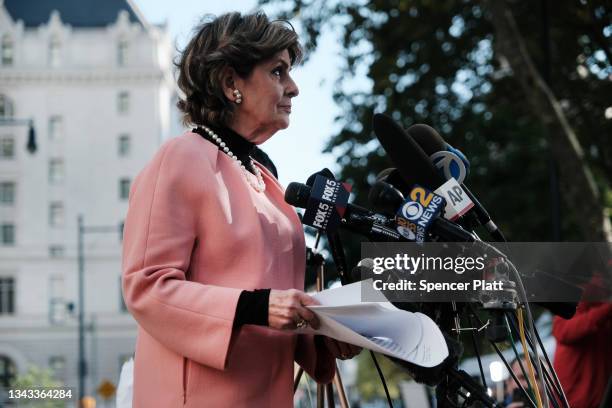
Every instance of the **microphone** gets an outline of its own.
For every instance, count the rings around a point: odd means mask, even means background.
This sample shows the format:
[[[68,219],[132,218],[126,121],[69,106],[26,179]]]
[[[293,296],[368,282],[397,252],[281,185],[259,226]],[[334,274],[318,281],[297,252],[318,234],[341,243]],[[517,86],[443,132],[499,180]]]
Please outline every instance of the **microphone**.
[[[320,175],[324,177],[328,178],[332,180],[336,180],[335,175],[327,168],[323,168],[323,169],[309,176],[305,184],[311,187],[313,186],[317,175]]]
[[[331,231],[326,234],[330,251],[335,264],[337,273],[343,285],[350,283],[350,276],[348,276],[348,265],[341,238],[337,231]],[[311,175],[307,180],[306,184],[311,187],[313,186],[318,175],[334,180],[335,180],[335,175],[327,168],[323,168],[323,169]],[[303,218],[300,219],[303,223]]]
[[[375,134],[382,146],[396,166],[404,181],[411,186],[411,182],[418,174],[418,183],[430,190],[434,190],[445,182],[443,178],[432,164],[430,158],[416,142],[407,134],[405,130],[389,117],[383,114],[375,114],[373,117],[373,128]]]
[[[369,195],[370,202],[377,208],[384,208],[394,214],[398,224],[397,228],[401,235],[411,241],[421,241],[418,237],[418,227],[416,235],[410,228],[402,228],[402,225],[410,224],[410,220],[414,221],[419,224],[416,220],[420,218],[420,216],[409,217],[415,208],[423,208],[422,204],[412,201],[417,197],[422,199],[422,194],[414,195],[415,190],[423,190],[423,187],[417,187],[409,192],[409,198],[405,199],[402,193],[392,185],[383,181],[377,181],[372,188]],[[475,241],[475,237],[466,230],[442,217],[435,217],[426,229],[429,234],[440,240],[448,242],[471,242]]]
[[[445,157],[447,161],[443,163],[438,160],[439,168],[446,176],[450,173],[451,177],[456,178],[459,183],[462,183],[469,172],[469,163],[460,151],[447,144],[438,132],[434,129],[426,125],[420,124],[411,126],[407,131],[416,142],[432,159],[433,162],[436,157]],[[460,184],[462,188],[474,204],[473,210],[479,223],[485,227],[494,239],[501,242],[507,241],[501,231],[491,219],[488,213],[484,207],[464,184]],[[575,301],[567,302],[535,302],[555,315],[568,319],[575,315],[577,302]],[[562,281],[551,275],[549,283],[552,285],[565,285]],[[461,166],[460,162],[464,164],[467,162],[465,175],[460,170]],[[458,174],[453,171],[453,164],[459,170]],[[564,290],[570,290],[570,287],[564,286]],[[579,297],[579,293],[574,294]],[[456,173],[459,177],[455,177]],[[581,292],[578,288],[577,292]]]
[[[407,132],[426,154],[429,154],[432,161],[437,162],[441,171],[448,180],[452,177],[456,179],[462,189],[474,204],[473,209],[479,223],[487,229],[494,239],[504,242],[505,238],[484,207],[464,184],[462,184],[467,174],[467,170],[465,164],[467,159],[460,157],[464,154],[457,155],[458,149],[455,149],[448,145],[435,129],[423,124],[418,124],[410,127]],[[453,174],[453,167],[455,168],[456,178]]]
[[[285,201],[293,206],[306,209],[303,221],[306,224],[327,232],[333,231],[338,225],[357,233],[364,235],[373,241],[390,242],[402,241],[400,233],[387,226],[395,224],[389,218],[353,204],[334,201],[339,199],[339,195],[332,196],[332,201],[325,202],[312,196],[312,190],[310,186],[292,181],[288,186],[285,192]],[[338,212],[339,208],[342,209],[342,213]]]
[[[460,150],[453,147],[444,141],[444,140],[434,128],[424,124],[416,124],[405,130],[422,149],[425,153],[429,155],[430,159],[441,175],[447,180],[452,177],[456,179],[459,183],[463,183],[469,174],[470,163],[466,157]]]
[[[401,191],[393,186],[393,185],[383,180],[377,180],[371,188],[368,195],[368,199],[375,209],[379,210],[387,214],[395,214],[404,201],[404,197]]]
[[[351,270],[351,278],[352,282],[356,282],[370,278],[376,276],[373,272],[374,264],[374,260],[371,258],[364,258],[358,262],[356,266]]]
[[[313,188],[304,184],[293,182],[288,185],[285,194],[285,201],[293,206],[306,209],[303,219],[303,223],[328,232],[340,226],[357,233],[364,235],[373,241],[388,242],[411,241],[398,233],[396,224],[393,219],[356,205],[348,203],[343,200],[343,195],[330,193],[322,197],[313,196],[313,191],[318,185],[315,179]],[[475,242],[475,237],[467,231],[455,224],[442,218],[438,217],[432,220],[428,229],[428,235],[437,240],[449,242]],[[321,177],[321,182],[329,183],[328,179]]]

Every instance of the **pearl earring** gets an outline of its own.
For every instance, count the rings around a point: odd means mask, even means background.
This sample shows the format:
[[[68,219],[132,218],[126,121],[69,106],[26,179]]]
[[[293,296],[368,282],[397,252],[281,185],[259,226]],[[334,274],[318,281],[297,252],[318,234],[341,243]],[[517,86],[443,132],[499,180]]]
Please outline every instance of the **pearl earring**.
[[[233,92],[233,94],[235,97],[236,98],[235,101],[236,104],[241,104],[242,102],[242,95],[238,89],[234,89]]]

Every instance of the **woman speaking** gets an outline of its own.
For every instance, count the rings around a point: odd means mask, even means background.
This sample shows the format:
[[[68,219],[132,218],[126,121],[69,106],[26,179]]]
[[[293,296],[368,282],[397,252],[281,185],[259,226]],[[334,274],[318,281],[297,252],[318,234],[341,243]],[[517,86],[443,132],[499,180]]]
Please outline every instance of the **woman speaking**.
[[[335,358],[352,358],[361,349],[322,336],[298,335],[292,330],[307,325],[318,328],[316,316],[305,307],[316,302],[303,292],[305,265],[305,243],[301,224],[293,208],[284,202],[283,188],[270,171],[251,158],[255,147],[289,125],[292,99],[298,95],[298,88],[290,76],[290,69],[301,61],[302,51],[293,28],[278,21],[270,22],[263,12],[250,15],[230,13],[202,23],[178,60],[178,84],[185,96],[178,105],[186,121],[197,128],[165,143],[134,181],[130,194],[123,246],[123,288],[126,305],[138,323],[134,376],[133,407],[292,407],[294,360],[321,384],[331,381],[335,372]]]

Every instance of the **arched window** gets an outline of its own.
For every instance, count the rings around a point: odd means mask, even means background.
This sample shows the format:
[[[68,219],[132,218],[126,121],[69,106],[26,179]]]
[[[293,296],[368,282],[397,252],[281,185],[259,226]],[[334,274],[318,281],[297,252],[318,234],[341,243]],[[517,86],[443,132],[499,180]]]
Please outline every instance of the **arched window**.
[[[15,363],[8,357],[0,354],[0,386],[3,386],[4,388],[8,388],[14,380],[16,378],[17,372]]]
[[[52,67],[57,67],[60,65],[61,57],[61,44],[59,39],[57,36],[53,36],[49,43],[49,62]]]
[[[13,117],[14,113],[13,105],[11,101],[6,95],[0,94],[0,118],[8,118]]]
[[[0,59],[1,65],[5,66],[12,65],[14,57],[14,51],[13,42],[9,35],[7,34],[2,36],[0,47],[1,47],[0,54]]]

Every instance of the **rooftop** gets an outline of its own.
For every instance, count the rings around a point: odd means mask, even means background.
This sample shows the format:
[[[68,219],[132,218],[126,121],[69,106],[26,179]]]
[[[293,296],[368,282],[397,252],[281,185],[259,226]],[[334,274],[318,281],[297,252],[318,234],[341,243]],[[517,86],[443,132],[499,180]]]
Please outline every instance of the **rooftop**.
[[[22,20],[26,27],[34,27],[47,23],[53,10],[58,10],[62,22],[75,27],[85,28],[90,27],[103,27],[115,23],[121,10],[127,11],[130,21],[145,25],[144,19],[132,1],[127,0],[12,0],[3,0],[4,6],[14,21]]]

